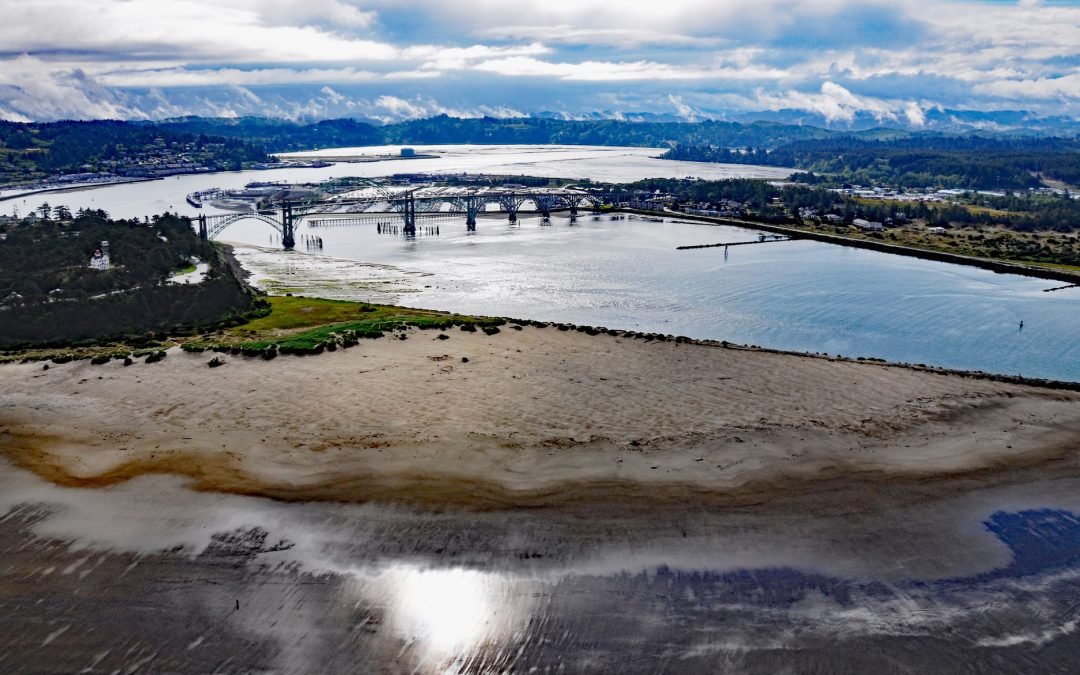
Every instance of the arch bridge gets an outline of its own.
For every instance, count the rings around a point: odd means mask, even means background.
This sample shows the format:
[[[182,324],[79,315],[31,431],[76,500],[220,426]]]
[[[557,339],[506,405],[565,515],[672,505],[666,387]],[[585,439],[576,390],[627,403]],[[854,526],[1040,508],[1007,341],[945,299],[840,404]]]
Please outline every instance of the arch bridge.
[[[402,219],[404,226],[402,230],[406,236],[415,235],[417,219],[427,216],[464,216],[468,231],[475,231],[478,215],[492,206],[506,214],[511,222],[515,222],[526,203],[531,202],[535,208],[530,212],[539,214],[546,219],[555,211],[567,210],[573,218],[581,208],[597,208],[605,204],[621,205],[634,199],[636,195],[610,195],[563,189],[489,189],[454,191],[443,188],[428,189],[424,188],[395,192],[380,184],[363,185],[363,195],[341,195],[317,201],[283,201],[274,208],[215,215],[200,214],[197,220],[200,237],[205,240],[214,239],[232,224],[245,219],[254,219],[267,224],[280,234],[283,247],[289,250],[295,246],[295,232],[300,220],[316,215],[335,216],[383,213]],[[370,210],[382,204],[388,205],[389,211],[375,212]]]
[[[200,238],[205,241],[215,238],[231,225],[241,220],[252,219],[266,223],[280,234],[282,244],[285,249],[291,249],[295,247],[295,233],[297,222],[304,208],[296,209],[294,203],[290,202],[281,203],[280,209],[243,211],[234,213],[215,215],[200,214],[197,219],[198,230]]]

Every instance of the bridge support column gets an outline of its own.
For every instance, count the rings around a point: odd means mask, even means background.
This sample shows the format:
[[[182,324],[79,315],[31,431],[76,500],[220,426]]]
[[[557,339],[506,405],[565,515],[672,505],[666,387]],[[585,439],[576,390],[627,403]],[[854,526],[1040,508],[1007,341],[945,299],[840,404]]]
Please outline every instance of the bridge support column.
[[[510,194],[499,198],[499,202],[508,211],[508,220],[512,223],[516,223],[518,210],[527,197],[514,194]]]
[[[575,218],[578,214],[580,207],[584,205],[586,201],[586,197],[581,195],[572,195],[567,200],[569,204],[569,211],[571,218]]]
[[[411,192],[405,201],[403,215],[405,223],[404,226],[404,234],[407,236],[415,236],[416,232],[416,206],[414,197]]]
[[[289,202],[285,202],[282,207],[282,244],[284,249],[289,250],[295,248],[295,226],[294,217],[292,211],[292,204]]]
[[[534,196],[533,200],[541,214],[543,220],[547,221],[550,220],[551,212],[558,204],[557,199],[553,197],[544,195]]]
[[[205,214],[200,214],[198,217],[198,231],[200,240],[204,241],[204,242],[209,240],[207,223]]]
[[[466,221],[467,231],[475,231],[477,223],[477,216],[484,204],[483,200],[476,196],[468,196],[464,201],[463,205],[466,213]]]

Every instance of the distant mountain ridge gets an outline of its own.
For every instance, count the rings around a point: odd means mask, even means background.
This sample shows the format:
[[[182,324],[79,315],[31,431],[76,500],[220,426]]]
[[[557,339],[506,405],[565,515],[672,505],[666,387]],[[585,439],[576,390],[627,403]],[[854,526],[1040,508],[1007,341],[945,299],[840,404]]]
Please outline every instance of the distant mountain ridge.
[[[925,124],[920,129],[860,113],[842,125],[806,111],[781,111],[742,116],[733,120],[680,121],[670,116],[647,113],[626,113],[614,118],[600,112],[587,119],[567,119],[555,112],[527,118],[458,118],[442,115],[384,125],[348,118],[305,123],[258,117],[245,117],[228,119],[191,117],[136,124],[155,124],[177,131],[238,138],[263,143],[271,153],[347,146],[397,144],[560,144],[654,147],[699,146],[772,149],[794,142],[849,136],[865,140],[887,140],[936,134],[989,137],[1048,136],[1072,137],[1080,134],[1080,122],[1066,118],[1039,118],[1023,112],[927,111]]]
[[[550,118],[458,118],[439,115],[434,117],[379,126],[350,119],[327,120],[305,124],[256,117],[230,119],[182,118],[152,123],[174,131],[231,137],[264,143],[270,152],[280,152],[361,145],[408,144],[558,144],[657,147],[668,147],[678,144],[710,144],[737,147],[773,147],[786,142],[825,137],[833,133],[823,129],[765,122],[749,124],[722,121],[686,122],[630,122],[608,119],[584,120],[567,120]]]
[[[546,144],[674,148],[671,158],[705,161],[752,162],[855,175],[867,167],[850,165],[851,155],[858,154],[867,166],[889,155],[889,162],[911,164],[904,156],[949,153],[949,164],[976,164],[988,158],[987,152],[1008,161],[1009,171],[986,165],[974,183],[1020,187],[1040,182],[1037,173],[1076,184],[1077,138],[1029,132],[1022,134],[1000,129],[1027,120],[1023,113],[968,114],[966,131],[928,131],[867,124],[866,128],[835,129],[769,120],[743,121],[705,120],[694,122],[600,119],[579,120],[550,117],[506,118],[487,117],[457,118],[446,115],[382,125],[350,118],[304,123],[264,117],[213,118],[185,117],[153,122],[98,121],[42,123],[0,123],[0,176],[38,177],[43,171],[108,170],[108,161],[124,163],[133,144],[166,156],[173,147],[213,148],[213,158],[225,158],[234,163],[261,161],[265,154],[352,146],[452,144]],[[959,177],[971,172],[919,166],[911,181],[921,181],[928,175],[949,175],[949,183],[965,183]],[[955,139],[973,139],[972,147],[956,146]],[[832,160],[848,155],[842,166]],[[985,127],[973,131],[976,121]]]

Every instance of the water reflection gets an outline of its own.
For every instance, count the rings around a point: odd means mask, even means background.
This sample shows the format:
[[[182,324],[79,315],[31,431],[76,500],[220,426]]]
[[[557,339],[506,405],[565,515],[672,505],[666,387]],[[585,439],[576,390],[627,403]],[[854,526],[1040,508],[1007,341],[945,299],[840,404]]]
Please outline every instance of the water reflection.
[[[483,641],[492,623],[494,609],[487,592],[485,575],[479,572],[459,569],[447,570],[413,570],[392,571],[389,582],[394,598],[393,612],[395,627],[410,643],[419,643],[420,649],[432,656],[448,656],[456,650],[470,651]]]
[[[362,574],[358,578],[359,602],[385,608],[382,622],[392,633],[392,640],[400,645],[398,656],[412,665],[415,673],[456,673],[496,669],[509,665],[513,652],[512,646],[522,639],[534,604],[529,582],[502,574],[461,568],[429,568],[403,563],[367,579]]]
[[[151,476],[105,490],[59,489],[0,462],[0,670],[7,672],[80,672],[267,672],[300,673],[409,672],[422,674],[518,672],[893,672],[899,665],[912,672],[1075,672],[1080,646],[1080,524],[1077,479],[1058,479],[865,513],[821,515],[801,509],[779,512],[681,510],[621,512],[424,513],[401,508],[289,503],[190,492],[174,479]],[[108,610],[110,631],[101,632],[102,608]],[[957,536],[973,526],[980,536]]]

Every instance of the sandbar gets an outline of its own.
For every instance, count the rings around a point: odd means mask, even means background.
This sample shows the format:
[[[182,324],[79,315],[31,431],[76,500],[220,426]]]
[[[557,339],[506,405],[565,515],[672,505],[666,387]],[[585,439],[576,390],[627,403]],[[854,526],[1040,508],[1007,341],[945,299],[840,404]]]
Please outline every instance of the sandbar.
[[[624,507],[678,504],[743,507],[819,497],[821,509],[857,509],[863,497],[884,503],[904,485],[910,494],[1054,476],[1080,475],[1080,393],[907,368],[702,344],[653,341],[529,326],[496,334],[409,329],[406,339],[365,340],[359,346],[313,356],[269,359],[226,356],[224,367],[208,368],[212,354],[188,354],[174,348],[163,362],[152,364],[29,363],[0,366],[0,456],[57,484],[75,487],[109,486],[149,472],[189,476],[192,488],[294,501],[385,502],[481,510],[567,506]]]

